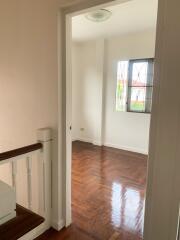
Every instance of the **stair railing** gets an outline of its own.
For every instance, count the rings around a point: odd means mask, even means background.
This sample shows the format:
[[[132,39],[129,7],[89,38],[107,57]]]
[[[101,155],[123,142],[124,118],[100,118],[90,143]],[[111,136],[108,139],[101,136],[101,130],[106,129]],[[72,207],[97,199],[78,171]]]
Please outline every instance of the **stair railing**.
[[[32,156],[36,153],[38,157],[38,160],[41,164],[42,167],[41,172],[42,176],[41,177],[41,192],[39,201],[39,205],[40,211],[45,219],[45,221],[43,224],[43,229],[40,231],[44,231],[51,226],[51,194],[52,196],[51,189],[51,153],[52,133],[50,128],[42,128],[37,131],[37,143],[27,146],[9,151],[0,153],[0,165],[10,163],[12,167],[12,172],[11,170],[12,178],[12,186],[16,192],[17,186],[17,165],[18,161],[22,159],[26,161],[27,177],[27,191],[28,207],[31,211],[32,209]]]

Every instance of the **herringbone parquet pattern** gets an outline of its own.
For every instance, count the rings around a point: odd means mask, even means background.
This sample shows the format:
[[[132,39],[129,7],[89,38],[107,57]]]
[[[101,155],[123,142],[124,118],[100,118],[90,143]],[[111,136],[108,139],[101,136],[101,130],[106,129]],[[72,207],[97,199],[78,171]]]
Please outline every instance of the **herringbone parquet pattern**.
[[[72,226],[67,229],[64,229],[61,233],[57,233],[52,230],[39,239],[83,240],[117,240],[141,240],[143,232],[144,206],[144,198],[146,182],[147,160],[147,156],[111,148],[94,146],[90,144],[79,142],[74,142],[73,145],[72,182],[72,198],[73,222]]]

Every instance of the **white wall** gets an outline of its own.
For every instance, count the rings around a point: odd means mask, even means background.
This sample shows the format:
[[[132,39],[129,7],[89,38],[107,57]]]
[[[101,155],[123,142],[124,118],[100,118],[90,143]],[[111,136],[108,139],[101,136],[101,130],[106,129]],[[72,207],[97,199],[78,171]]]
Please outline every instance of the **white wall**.
[[[97,57],[97,53],[96,49],[102,53],[103,43],[102,41],[100,42],[93,41],[80,44],[73,44],[73,54],[72,74],[73,78],[72,85],[73,92],[72,93],[72,110],[73,108],[72,120],[73,132],[72,130],[73,139],[78,139],[94,143],[99,145],[101,141],[101,132],[102,100],[102,82],[103,78],[102,73],[102,54],[99,54],[100,58]]]
[[[105,145],[112,146],[120,148],[144,153],[148,152],[149,135],[150,119],[150,114],[133,113],[123,112],[117,112],[115,108],[115,94],[117,75],[117,63],[119,60],[123,60],[154,57],[155,41],[155,33],[152,31],[147,32],[139,33],[114,39],[107,40],[106,49],[106,73],[105,108],[105,114],[104,141]]]
[[[116,82],[117,80],[117,62],[120,60],[154,57],[155,39],[155,33],[151,31],[109,39],[105,41],[105,47],[101,41],[93,42],[75,43],[73,49],[73,94],[73,139],[78,139],[95,143],[97,138],[101,139],[103,135],[103,141],[98,141],[99,145],[101,142],[105,145],[137,152],[147,153],[148,149],[150,118],[150,114],[142,114],[122,112],[116,112],[115,107]],[[98,68],[103,61],[97,61],[100,57],[104,56],[104,68],[101,68],[101,78],[99,78],[99,70]],[[99,51],[100,47],[101,43],[106,51]],[[98,129],[103,129],[103,132],[98,133]],[[95,115],[95,111],[100,113],[99,115]],[[104,92],[100,92],[100,88],[105,91]],[[84,131],[80,131],[80,128],[84,128]],[[100,119],[103,114],[103,121]],[[101,101],[103,97],[103,102]],[[101,125],[98,124],[99,121]]]
[[[0,60],[0,142],[0,150],[1,152],[37,142],[36,133],[36,129],[48,126],[53,129],[53,209],[55,209],[53,215],[54,221],[58,221],[59,215],[57,208],[58,204],[61,203],[61,199],[58,199],[57,185],[61,183],[57,182],[58,169],[57,148],[58,141],[57,137],[58,125],[58,75],[57,52],[57,20],[58,4],[56,0],[0,0],[0,14],[1,18],[0,25],[0,51],[1,55]],[[21,192],[22,200],[26,198],[25,193],[25,187],[26,181],[25,176],[26,170],[23,165],[21,169],[18,168],[18,188]],[[8,166],[4,169],[1,165],[0,170],[0,178],[9,181],[10,168]]]
[[[73,138],[81,137],[89,140],[93,139],[93,127],[95,123],[95,112],[93,107],[96,102],[94,100],[94,92],[96,88],[96,72],[95,57],[96,53],[95,48],[95,42],[89,42],[91,43],[81,44],[82,45],[77,44],[74,46],[73,65],[72,63],[73,69],[73,75],[72,73],[73,79],[72,83],[73,95],[72,93],[73,99],[72,98],[73,107],[72,105],[73,112],[72,116],[73,116]],[[81,131],[80,128],[84,128],[84,131]]]

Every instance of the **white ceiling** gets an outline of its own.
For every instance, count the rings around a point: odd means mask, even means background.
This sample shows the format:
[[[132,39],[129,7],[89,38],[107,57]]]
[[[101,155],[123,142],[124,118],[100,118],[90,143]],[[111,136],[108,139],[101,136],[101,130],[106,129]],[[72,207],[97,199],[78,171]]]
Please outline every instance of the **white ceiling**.
[[[86,19],[84,14],[76,16],[72,18],[72,36],[74,41],[85,41],[103,37],[104,38],[126,34],[138,32],[151,29],[155,30],[156,26],[157,14],[158,0],[132,0],[121,4],[105,8],[112,12],[112,15],[110,19],[104,22],[98,23],[100,22],[92,22]]]

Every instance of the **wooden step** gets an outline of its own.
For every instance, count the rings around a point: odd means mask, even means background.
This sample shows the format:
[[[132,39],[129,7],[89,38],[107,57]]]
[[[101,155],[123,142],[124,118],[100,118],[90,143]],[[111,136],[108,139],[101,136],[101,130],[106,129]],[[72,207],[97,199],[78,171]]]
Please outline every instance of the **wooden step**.
[[[30,211],[19,205],[18,204],[16,208],[16,212],[17,216],[15,218],[0,226],[0,239],[3,240],[16,240],[32,230],[37,227],[44,222],[44,218]]]

